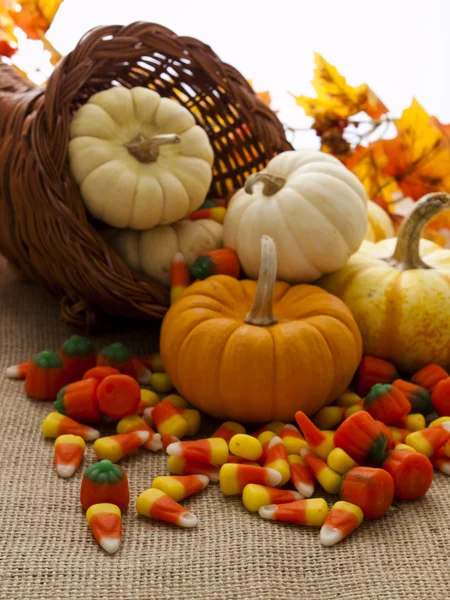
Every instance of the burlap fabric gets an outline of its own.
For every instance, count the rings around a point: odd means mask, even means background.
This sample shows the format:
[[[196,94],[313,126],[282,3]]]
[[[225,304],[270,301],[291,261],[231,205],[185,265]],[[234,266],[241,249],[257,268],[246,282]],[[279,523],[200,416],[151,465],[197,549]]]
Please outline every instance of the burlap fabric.
[[[133,509],[137,494],[150,486],[155,475],[166,473],[166,459],[163,455],[144,452],[123,462],[130,480],[132,503],[124,519],[123,547],[113,556],[106,555],[93,540],[78,500],[81,472],[66,482],[54,474],[52,463],[52,443],[43,439],[40,432],[41,422],[50,409],[50,403],[33,402],[25,397],[22,383],[10,381],[1,376],[0,497],[0,600],[316,600],[448,600],[450,596],[450,480],[438,474],[426,499],[393,508],[385,518],[363,524],[359,531],[339,545],[328,549],[319,545],[318,530],[267,522],[247,512],[238,497],[224,498],[216,484],[184,503],[199,517],[199,526],[189,531],[139,518]],[[16,363],[43,349],[55,349],[71,333],[58,319],[58,304],[38,288],[3,273],[0,286],[1,344],[1,373],[8,364]],[[155,345],[156,333],[138,329],[133,332],[116,331],[108,338],[92,338],[97,347],[110,340],[120,339],[138,351],[150,351]],[[93,463],[93,451],[88,448],[86,464]]]

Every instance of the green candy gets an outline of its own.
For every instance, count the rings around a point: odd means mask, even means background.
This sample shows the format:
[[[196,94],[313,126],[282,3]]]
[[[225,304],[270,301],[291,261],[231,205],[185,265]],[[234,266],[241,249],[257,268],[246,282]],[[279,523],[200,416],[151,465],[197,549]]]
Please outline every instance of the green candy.
[[[110,483],[110,484],[119,482],[123,477],[123,472],[120,467],[114,464],[109,460],[105,459],[88,467],[84,474],[86,478],[97,483]]]
[[[132,359],[132,354],[129,349],[119,342],[116,342],[106,347],[101,351],[101,355],[111,364],[123,364],[127,362]]]
[[[74,335],[69,339],[65,341],[62,347],[62,352],[67,356],[72,358],[85,357],[91,354],[95,353],[94,347],[89,340],[84,337],[78,335]]]
[[[65,386],[57,393],[57,398],[53,405],[54,410],[59,413],[65,415],[64,400],[65,390],[67,386]]]
[[[214,263],[212,259],[208,256],[203,255],[197,258],[194,264],[191,269],[191,276],[195,279],[203,280],[210,276],[214,275]]]
[[[43,351],[34,357],[33,361],[36,366],[43,368],[61,368],[65,365],[59,355],[53,352],[49,351]]]

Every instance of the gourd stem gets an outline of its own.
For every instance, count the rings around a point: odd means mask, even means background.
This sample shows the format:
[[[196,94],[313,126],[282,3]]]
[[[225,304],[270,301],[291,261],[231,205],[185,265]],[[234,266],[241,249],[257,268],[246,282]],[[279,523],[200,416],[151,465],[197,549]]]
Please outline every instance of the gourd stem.
[[[278,320],[273,314],[272,310],[273,296],[277,273],[277,262],[276,247],[272,238],[264,234],[261,238],[261,259],[259,275],[254,303],[252,308],[244,319],[246,323],[257,326],[267,326],[275,324]]]
[[[181,138],[175,134],[162,134],[150,138],[140,133],[129,142],[124,145],[130,154],[142,163],[147,163],[156,162],[159,156],[159,147],[163,145],[172,144],[177,144],[181,142]]]
[[[398,233],[396,246],[392,257],[384,260],[400,270],[419,269],[427,269],[432,268],[421,260],[420,255],[420,238],[422,230],[428,221],[436,214],[443,210],[450,209],[450,194],[442,192],[438,192],[425,195],[417,202],[415,208],[403,222]]]
[[[248,177],[245,183],[245,187],[244,188],[246,193],[251,194],[253,193],[255,184],[259,183],[263,183],[262,193],[267,196],[273,195],[282,189],[286,182],[284,178],[280,177],[264,172],[253,174]]]

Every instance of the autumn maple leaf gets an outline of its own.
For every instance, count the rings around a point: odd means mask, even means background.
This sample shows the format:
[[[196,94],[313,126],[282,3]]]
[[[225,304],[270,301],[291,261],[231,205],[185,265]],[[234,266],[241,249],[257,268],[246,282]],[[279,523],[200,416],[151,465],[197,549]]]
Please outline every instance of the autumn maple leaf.
[[[5,56],[9,58],[13,56],[17,50],[17,39],[14,33],[14,28],[15,24],[9,12],[9,8],[12,6],[12,2],[4,1],[0,3],[0,56]]]

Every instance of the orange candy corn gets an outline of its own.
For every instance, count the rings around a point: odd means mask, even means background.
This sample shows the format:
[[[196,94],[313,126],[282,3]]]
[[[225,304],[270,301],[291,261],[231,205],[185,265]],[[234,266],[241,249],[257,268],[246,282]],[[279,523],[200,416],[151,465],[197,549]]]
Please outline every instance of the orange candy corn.
[[[6,370],[6,376],[11,379],[23,379],[27,376],[29,362],[24,362],[19,364],[10,366]]]
[[[108,376],[112,375],[116,375],[121,374],[119,370],[109,366],[95,366],[84,373],[82,378],[83,380],[91,378],[95,378],[99,383]]]
[[[181,457],[171,456],[170,457],[167,464],[169,472],[175,475],[182,475],[203,474],[207,476],[211,482],[219,482],[219,469],[211,465],[194,461],[189,461]]]
[[[406,444],[411,446],[418,452],[425,455],[426,457],[430,457],[442,446],[448,441],[450,440],[450,422],[449,422],[409,433],[404,440]],[[449,429],[446,428],[448,424]]]
[[[220,466],[227,462],[229,454],[228,445],[222,438],[209,438],[192,441],[180,442],[176,442],[168,446],[166,451],[171,456],[182,457],[190,461],[204,462],[216,466]]]
[[[297,454],[299,455],[301,448],[309,446],[308,444],[298,429],[294,425],[290,424],[286,424],[279,433],[279,437],[281,438],[286,449],[288,454]]]
[[[289,481],[290,477],[290,468],[287,451],[280,437],[276,436],[269,441],[263,466],[277,471],[283,476],[279,485],[283,485]]]
[[[102,380],[97,389],[97,396],[99,409],[104,414],[116,419],[120,419],[124,417],[135,413],[141,401],[141,391],[139,385],[136,380],[128,375],[120,374],[109,376]]]
[[[256,438],[262,446],[262,454],[261,458],[259,462],[263,463],[266,457],[269,443],[274,437],[277,437],[277,434],[272,431],[268,430],[263,430]]]
[[[300,493],[290,490],[284,490],[256,484],[247,484],[243,490],[242,499],[244,506],[251,512],[258,512],[261,507],[271,504],[278,504],[289,503],[303,498]]]
[[[28,396],[40,400],[51,400],[55,399],[59,390],[68,383],[68,376],[61,358],[55,353],[48,351],[44,351],[39,354],[29,361],[25,382],[25,391]]]
[[[171,262],[171,277],[170,300],[172,306],[183,292],[191,283],[191,277],[184,257],[181,252],[177,252],[174,256]]]
[[[121,510],[125,510],[129,504],[129,488],[127,475],[123,468],[115,464],[108,460],[103,460],[88,467],[85,471],[82,480],[80,492],[80,502],[86,511],[91,505],[102,503],[112,503],[118,506]]]
[[[146,409],[155,407],[160,401],[159,396],[154,392],[150,390],[141,389],[141,397],[140,402],[136,410],[136,414],[139,416],[143,416]]]
[[[334,545],[342,540],[355,530],[362,523],[364,516],[363,512],[360,507],[349,502],[341,501],[337,501],[332,507],[321,528],[320,535],[320,542],[325,546],[330,546]]]
[[[99,544],[107,553],[112,554],[116,552],[119,548],[122,536],[122,521],[120,508],[114,504],[108,503],[99,503],[89,507],[86,513],[86,518],[89,526],[94,537]]]
[[[226,208],[221,206],[217,206],[215,207],[200,209],[189,214],[188,218],[191,220],[210,219],[222,224],[224,221],[226,213]]]
[[[268,468],[257,466],[242,464],[238,464],[226,463],[220,469],[220,485],[222,492],[226,495],[237,495],[242,493],[246,485],[250,483],[254,483],[274,487],[280,484],[282,477],[279,472]]]
[[[56,438],[54,445],[54,459],[56,467],[56,471],[59,476],[63,478],[69,478],[75,473],[81,463],[82,462],[85,450],[85,442],[82,437],[70,434],[64,434]]]
[[[99,409],[97,399],[97,392],[98,383],[95,377],[83,380],[74,382],[64,387],[58,392],[57,399],[53,405],[54,409],[58,412],[82,423],[97,423],[101,421],[102,415]]]
[[[245,427],[238,423],[233,421],[226,421],[220,425],[218,429],[210,436],[213,438],[222,438],[228,443],[233,436],[237,434],[246,434],[246,430]]]
[[[295,418],[309,446],[315,453],[319,457],[325,461],[330,452],[334,447],[333,441],[314,425],[314,423],[309,419],[305,413],[301,411],[297,411],[295,414]]]
[[[304,447],[301,451],[301,455],[313,473],[315,477],[325,491],[331,494],[337,494],[341,483],[342,477],[341,475],[330,468],[327,463]]]
[[[204,489],[208,485],[210,480],[206,475],[198,474],[193,475],[175,476],[160,476],[155,478],[152,483],[152,487],[161,490],[173,499],[178,502]]]
[[[429,460],[434,467],[439,470],[446,475],[450,475],[450,459],[447,455],[443,448],[441,447],[431,456]]]
[[[155,488],[150,488],[139,495],[136,501],[136,509],[138,513],[143,516],[164,521],[182,527],[193,527],[197,525],[198,521],[197,517],[180,505],[168,495],[160,490]]]
[[[149,432],[140,430],[127,433],[98,438],[94,443],[93,448],[99,460],[109,460],[114,463],[118,461],[128,454],[145,444],[149,439]]]
[[[66,370],[69,382],[79,381],[83,376],[86,371],[96,366],[96,353],[94,348],[89,340],[79,335],[75,335],[64,342],[59,351],[59,355],[63,362]]]
[[[308,498],[313,495],[315,488],[315,482],[313,473],[302,457],[297,455],[289,455],[288,458],[291,473],[290,480],[296,489],[303,497]]]
[[[287,522],[299,525],[320,526],[324,523],[328,513],[328,506],[324,498],[320,498],[304,499],[285,504],[273,504],[261,507],[259,510],[259,514],[262,518],[277,521]]]
[[[198,410],[194,409],[186,408],[178,408],[179,411],[183,418],[187,421],[188,427],[186,432],[186,436],[190,437],[194,437],[200,429],[201,425],[201,414]]]
[[[163,444],[162,443],[160,434],[156,433],[142,418],[137,415],[131,415],[122,419],[117,423],[116,430],[118,434],[124,434],[136,431],[146,431],[149,435],[148,440],[143,445],[144,448],[151,451],[157,451],[161,449]]]
[[[166,451],[168,446],[173,443],[180,441],[178,437],[168,434],[163,434],[165,435],[161,436],[162,446],[164,450],[165,451]]]
[[[100,437],[99,431],[85,425],[79,423],[72,419],[57,412],[52,412],[45,418],[42,424],[42,432],[45,437],[52,438],[56,438],[64,434],[72,434],[80,437],[87,441],[93,441]]]
[[[185,436],[188,429],[188,423],[177,408],[168,400],[164,399],[154,407],[146,409],[144,412],[144,417],[148,420],[153,423],[156,428],[161,435],[168,434],[173,435],[180,439]]]

